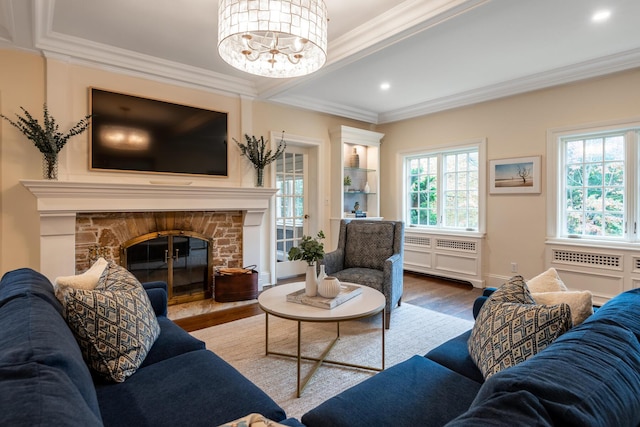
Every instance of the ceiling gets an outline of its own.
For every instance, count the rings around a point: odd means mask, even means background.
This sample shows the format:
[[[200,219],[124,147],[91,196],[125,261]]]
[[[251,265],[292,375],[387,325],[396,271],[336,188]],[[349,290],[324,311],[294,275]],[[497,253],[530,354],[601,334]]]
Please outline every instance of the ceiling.
[[[217,54],[217,0],[0,0],[0,46],[40,52],[47,56],[100,67],[227,94],[238,95],[337,115],[376,124],[396,121],[483,101],[615,72],[640,66],[640,0],[325,0],[329,14],[328,59],[324,67],[311,75],[293,79],[269,79],[246,74],[227,65]],[[593,13],[605,8],[612,13],[606,22],[591,22]],[[379,89],[384,81],[391,87],[387,90]]]

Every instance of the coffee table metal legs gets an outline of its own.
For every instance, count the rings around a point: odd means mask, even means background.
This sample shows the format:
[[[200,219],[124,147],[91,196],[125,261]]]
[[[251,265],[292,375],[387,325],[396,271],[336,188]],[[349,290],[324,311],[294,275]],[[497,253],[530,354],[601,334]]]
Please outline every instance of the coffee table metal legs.
[[[374,371],[383,371],[385,368],[385,323],[386,313],[382,309],[381,342],[381,367],[376,367],[331,360],[327,360],[326,358],[340,338],[340,322],[336,322],[336,336],[326,348],[320,357],[316,358],[302,355],[302,326],[301,328],[302,321],[297,321],[297,350],[296,354],[292,354],[270,351],[269,348],[269,313],[265,313],[266,316],[265,321],[265,336],[266,340],[265,347],[265,354],[297,358],[297,397],[300,397],[304,389],[315,373],[323,363]],[[303,360],[316,362],[306,377],[302,380],[301,365]]]

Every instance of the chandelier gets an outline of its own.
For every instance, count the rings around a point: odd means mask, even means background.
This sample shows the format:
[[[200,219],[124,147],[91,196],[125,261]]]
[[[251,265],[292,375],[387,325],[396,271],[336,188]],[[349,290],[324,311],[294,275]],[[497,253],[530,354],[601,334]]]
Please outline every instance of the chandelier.
[[[277,78],[297,77],[311,73],[323,66],[326,61],[327,31],[327,11],[323,0],[220,0],[218,19],[218,50],[220,55],[227,63],[240,70],[256,75]]]

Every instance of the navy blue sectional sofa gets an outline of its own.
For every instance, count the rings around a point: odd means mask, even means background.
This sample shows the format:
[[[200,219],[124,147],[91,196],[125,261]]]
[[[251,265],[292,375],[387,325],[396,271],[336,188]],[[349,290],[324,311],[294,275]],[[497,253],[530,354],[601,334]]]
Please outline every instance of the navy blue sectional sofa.
[[[162,330],[140,368],[123,383],[107,382],[92,375],[84,361],[74,336],[62,316],[62,306],[56,298],[52,284],[42,275],[30,269],[19,269],[5,274],[0,282],[0,426],[116,426],[120,427],[171,426],[216,426],[239,418],[251,413],[260,413],[268,418],[292,426],[300,425],[296,419],[286,419],[284,411],[261,390],[215,354],[205,349],[204,343],[188,334],[167,318],[167,295],[165,283],[157,282],[144,285]]]
[[[308,427],[357,426],[535,426],[640,426],[640,289],[633,289],[612,299],[581,324],[571,329],[538,354],[519,364],[492,375],[486,382],[470,356],[467,347],[470,331],[450,340],[423,356],[415,356],[382,372],[328,400],[303,416],[301,421]],[[487,295],[479,298],[474,307],[476,315]]]

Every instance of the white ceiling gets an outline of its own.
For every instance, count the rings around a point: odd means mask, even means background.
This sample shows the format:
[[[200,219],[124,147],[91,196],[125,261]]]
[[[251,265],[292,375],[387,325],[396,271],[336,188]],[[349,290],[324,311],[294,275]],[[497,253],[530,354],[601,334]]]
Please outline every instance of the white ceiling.
[[[111,67],[115,71],[138,74],[223,93],[240,95],[328,113],[373,123],[385,123],[640,66],[640,0],[325,0],[329,14],[328,61],[324,68],[309,76],[285,80],[256,77],[233,69],[217,55],[217,0],[0,0],[0,46],[43,52],[47,56],[68,58],[79,63]],[[592,13],[604,8],[611,10],[611,18],[605,22],[591,22]],[[392,86],[386,92],[380,89],[382,81]]]

